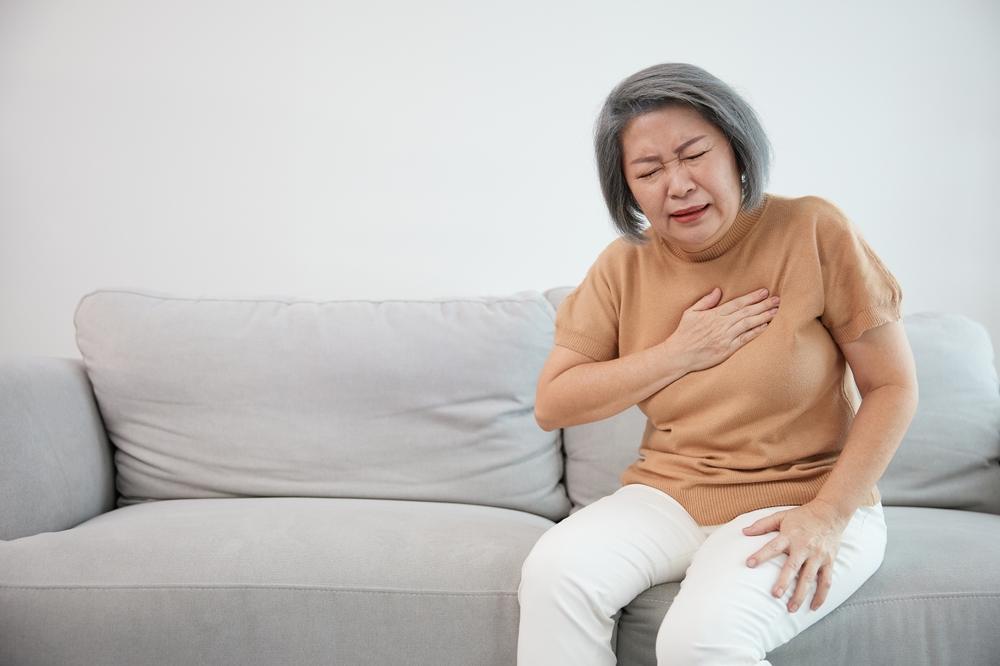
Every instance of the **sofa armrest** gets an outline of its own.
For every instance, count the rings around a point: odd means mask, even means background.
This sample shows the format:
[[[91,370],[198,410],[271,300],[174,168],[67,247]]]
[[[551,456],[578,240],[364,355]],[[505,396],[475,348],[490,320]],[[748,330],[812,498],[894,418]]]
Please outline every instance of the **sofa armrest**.
[[[110,445],[82,362],[68,359],[19,356],[0,356],[0,540],[11,540],[43,532],[67,529],[113,508],[116,500],[114,464]]]

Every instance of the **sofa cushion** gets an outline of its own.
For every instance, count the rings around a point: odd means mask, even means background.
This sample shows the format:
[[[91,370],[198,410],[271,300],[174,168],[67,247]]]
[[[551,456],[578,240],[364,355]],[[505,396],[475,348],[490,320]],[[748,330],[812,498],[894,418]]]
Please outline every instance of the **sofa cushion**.
[[[541,294],[527,293],[505,298],[439,301],[321,302],[270,300],[185,299],[109,290],[84,296],[76,313],[77,340],[116,454],[121,505],[152,499],[264,496],[364,497],[473,503],[524,510],[558,520],[570,508],[563,486],[558,434],[542,432],[533,419],[535,385],[553,338],[553,310]]]
[[[0,540],[11,540],[45,531],[66,529],[115,507],[114,470],[110,446],[82,364],[77,360],[22,356],[0,356]]]
[[[905,317],[906,332],[915,357],[919,388],[919,403],[915,417],[879,484],[884,504],[966,509],[1000,514],[1000,391],[990,337],[983,326],[960,315],[940,314],[918,314]]]
[[[248,498],[162,501],[120,508],[69,530],[0,543],[0,664],[23,664],[304,664],[514,664],[519,610],[516,596],[521,564],[537,539],[553,523],[536,515],[484,506],[402,501],[310,498]]]
[[[1000,634],[995,630],[1000,611],[1000,573],[996,566],[1000,543],[1000,515],[927,508],[885,507],[889,535],[885,559],[880,569],[848,600],[822,620],[767,656],[772,666],[840,666],[846,664],[878,664],[882,666],[993,666],[1000,651]],[[648,589],[624,609],[618,625],[618,665],[623,666],[655,666],[655,635],[680,585],[672,582]]]

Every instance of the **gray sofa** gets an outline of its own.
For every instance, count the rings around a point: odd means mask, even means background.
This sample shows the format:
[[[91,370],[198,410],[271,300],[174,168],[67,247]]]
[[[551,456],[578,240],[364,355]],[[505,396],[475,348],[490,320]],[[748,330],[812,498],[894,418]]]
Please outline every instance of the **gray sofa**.
[[[635,457],[643,420],[636,408],[603,422],[545,434],[532,419],[535,380],[551,346],[555,308],[567,289],[487,299],[320,303],[275,299],[241,300],[185,299],[111,290],[85,296],[75,316],[83,360],[0,356],[0,664],[374,664],[515,664],[520,565],[541,533],[570,512],[616,489],[620,470]],[[831,616],[768,656],[773,664],[987,665],[1000,663],[1000,398],[989,339],[983,327],[957,315],[916,315],[905,320],[918,367],[921,406],[881,485],[890,535],[884,564],[872,579]],[[652,664],[655,632],[679,585],[666,583],[646,591],[620,613],[615,638],[620,665]]]

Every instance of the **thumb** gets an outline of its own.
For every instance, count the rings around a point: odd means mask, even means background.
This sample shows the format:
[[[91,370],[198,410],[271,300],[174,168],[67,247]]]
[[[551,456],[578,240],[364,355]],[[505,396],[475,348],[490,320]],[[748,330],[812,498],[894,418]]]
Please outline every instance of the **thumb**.
[[[722,296],[722,292],[720,288],[716,287],[710,293],[703,297],[694,304],[690,309],[697,311],[701,311],[708,310],[715,307],[720,301]]]

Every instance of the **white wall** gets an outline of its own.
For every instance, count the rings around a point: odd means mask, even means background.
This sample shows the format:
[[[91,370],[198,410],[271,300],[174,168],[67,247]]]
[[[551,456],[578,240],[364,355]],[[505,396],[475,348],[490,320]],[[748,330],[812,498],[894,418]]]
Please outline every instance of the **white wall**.
[[[1000,5],[993,0],[936,2],[666,1],[345,2],[256,0],[116,1],[0,0],[0,352],[75,356],[72,314],[79,297],[101,286],[130,286],[189,295],[285,294],[306,298],[367,298],[497,294],[576,283],[612,236],[599,194],[590,147],[592,121],[604,95],[621,78],[654,62],[685,61],[697,63],[745,91],[761,114],[777,151],[770,191],[793,195],[815,193],[834,200],[856,221],[904,286],[906,312],[939,310],[963,313],[986,324],[1000,344]]]

